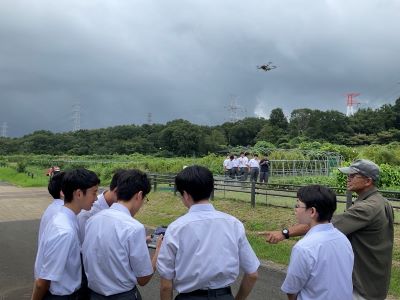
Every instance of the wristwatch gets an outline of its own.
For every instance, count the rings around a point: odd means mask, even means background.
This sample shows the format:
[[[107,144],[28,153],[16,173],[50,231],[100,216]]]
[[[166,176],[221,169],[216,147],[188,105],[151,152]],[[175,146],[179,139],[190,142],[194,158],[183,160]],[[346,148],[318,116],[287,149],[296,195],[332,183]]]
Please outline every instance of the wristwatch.
[[[289,239],[289,230],[286,228],[285,227],[282,231],[283,236],[284,234],[285,239]]]

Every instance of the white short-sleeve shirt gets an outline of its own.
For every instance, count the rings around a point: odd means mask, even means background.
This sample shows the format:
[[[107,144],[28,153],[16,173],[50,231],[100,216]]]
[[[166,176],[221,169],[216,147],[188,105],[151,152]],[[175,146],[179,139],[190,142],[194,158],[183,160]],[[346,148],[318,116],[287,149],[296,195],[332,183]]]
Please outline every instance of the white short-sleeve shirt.
[[[248,158],[245,156],[240,158],[240,162],[239,167],[243,168],[247,167],[249,159],[248,161]]]
[[[132,217],[128,209],[120,203],[114,203],[110,208],[102,211],[89,219],[86,225],[85,239],[82,248],[83,259],[85,270],[87,276],[89,288],[98,293],[107,296],[128,291],[133,289],[137,283],[137,277],[143,277],[153,274],[153,268],[151,263],[149,251],[147,247],[145,229],[143,225]]]
[[[70,295],[81,287],[81,272],[80,247],[78,235],[78,227],[76,215],[72,210],[62,205],[59,211],[47,224],[44,230],[42,238],[39,245],[38,252],[35,264],[35,279],[39,278],[51,281],[49,290],[52,295]]]
[[[39,229],[38,242],[38,246],[40,243],[40,241],[47,224],[51,219],[60,209],[64,204],[64,201],[60,199],[53,199],[53,201],[46,209],[43,214],[41,218]]]
[[[248,162],[249,167],[254,168],[259,168],[259,160],[254,158],[252,158],[249,162],[249,164]]]
[[[225,287],[230,285],[237,279],[240,269],[247,274],[256,272],[260,264],[246,237],[243,224],[234,217],[214,209],[211,204],[196,204],[191,206],[187,214],[179,218],[168,226],[157,261],[157,269],[161,277],[173,281],[174,288],[180,293],[192,291],[198,289],[212,289]]]
[[[351,245],[347,237],[330,224],[320,224],[312,227],[302,240],[296,243],[292,250],[290,262],[285,280],[281,288],[283,292],[291,294],[298,294],[297,299],[301,300],[310,299],[319,300],[336,299],[351,300],[353,287],[352,282],[352,274],[354,257]]]
[[[89,211],[83,210],[78,214],[77,219],[78,217],[79,233],[79,237],[81,245],[82,245],[85,237],[85,227],[88,219],[104,209],[108,209],[109,207],[108,203],[107,203],[104,195],[106,191],[99,195]]]

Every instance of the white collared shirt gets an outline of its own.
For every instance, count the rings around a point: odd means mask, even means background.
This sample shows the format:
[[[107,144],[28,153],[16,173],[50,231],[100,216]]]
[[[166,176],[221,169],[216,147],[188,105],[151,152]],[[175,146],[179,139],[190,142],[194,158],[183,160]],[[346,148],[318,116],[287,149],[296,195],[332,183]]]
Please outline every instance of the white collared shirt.
[[[259,168],[259,160],[255,158],[253,158],[248,162],[248,166],[251,168]]]
[[[235,168],[239,167],[240,162],[238,158],[234,158],[232,162],[233,162],[233,167]]]
[[[157,269],[161,277],[173,281],[174,288],[180,293],[192,291],[198,289],[212,289],[225,287],[230,285],[237,279],[240,269],[247,274],[257,271],[260,264],[246,237],[243,224],[234,217],[214,209],[211,204],[196,204],[191,206],[187,214],[179,218],[168,226],[157,261]]]
[[[47,224],[44,230],[42,238],[38,248],[38,252],[35,264],[35,279],[39,278],[51,281],[49,290],[52,295],[70,295],[81,287],[81,273],[80,248],[78,236],[78,227],[76,215],[72,210],[62,205],[58,212]]]
[[[246,168],[249,160],[248,161],[248,157],[244,156],[240,158],[240,162],[239,167],[242,168]]]
[[[152,274],[153,270],[148,249],[146,243],[146,238],[145,229],[143,225],[132,217],[128,209],[120,203],[114,203],[110,208],[100,212],[88,220],[86,226],[85,239],[82,248],[84,267],[88,280],[89,288],[98,293],[107,296],[128,291],[133,289],[137,283],[137,277],[144,277]]]
[[[41,218],[39,229],[38,240],[38,245],[39,245],[45,228],[47,224],[54,216],[60,209],[64,204],[64,201],[60,199],[53,199],[53,201],[46,209],[43,214]]]
[[[108,209],[109,207],[108,203],[106,201],[105,196],[104,196],[107,191],[103,192],[103,193],[98,195],[97,200],[93,203],[92,207],[89,211],[83,210],[78,214],[77,219],[78,217],[79,233],[79,237],[81,245],[82,245],[85,237],[85,227],[88,219],[90,218],[99,212],[105,209]]]
[[[353,287],[352,282],[352,274],[354,257],[351,245],[347,237],[338,230],[330,223],[326,224],[320,224],[312,227],[302,239],[296,243],[292,250],[290,262],[285,280],[281,288],[283,292],[291,294],[298,294],[297,299],[301,300],[310,299],[318,299],[323,300],[332,299],[351,300]]]
[[[228,167],[230,160],[229,158],[228,158],[224,160],[223,165],[224,168],[228,168]]]

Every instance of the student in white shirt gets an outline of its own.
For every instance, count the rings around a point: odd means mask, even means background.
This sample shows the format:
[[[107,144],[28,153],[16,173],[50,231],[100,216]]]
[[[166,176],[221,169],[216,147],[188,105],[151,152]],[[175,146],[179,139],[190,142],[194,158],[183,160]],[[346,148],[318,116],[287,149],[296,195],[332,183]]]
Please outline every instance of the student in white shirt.
[[[40,244],[40,240],[43,234],[43,232],[47,224],[51,219],[59,210],[64,203],[61,188],[62,180],[64,176],[65,172],[59,172],[51,177],[48,184],[48,190],[50,194],[53,198],[53,202],[47,207],[43,214],[41,218],[39,229],[38,240],[38,245]]]
[[[248,162],[248,166],[250,171],[250,181],[255,181],[256,183],[258,178],[259,172],[259,167],[260,167],[259,163],[258,154],[254,154],[252,159]]]
[[[230,300],[234,299],[230,287],[235,282],[241,269],[244,274],[236,299],[246,299],[255,284],[258,275],[257,271],[260,264],[246,237],[244,226],[241,222],[231,215],[215,210],[209,199],[214,187],[213,175],[207,168],[199,166],[190,166],[179,173],[175,179],[177,189],[181,195],[183,204],[189,209],[188,213],[179,218],[168,226],[161,248],[157,263],[157,269],[161,277],[160,300],[172,300],[173,288],[180,294],[174,299],[178,300],[187,299],[207,299]]]
[[[80,245],[82,245],[84,240],[85,234],[85,227],[88,219],[104,209],[108,209],[111,205],[117,201],[117,196],[116,192],[118,179],[126,170],[122,169],[119,169],[115,171],[110,183],[109,189],[98,195],[97,199],[94,203],[90,210],[83,210],[77,215],[78,220]],[[79,292],[79,296],[77,300],[85,300],[90,298],[90,292],[83,264],[82,267],[82,281],[81,288]]]
[[[58,212],[47,224],[44,230],[43,235],[38,248],[38,253],[35,265],[35,279],[32,300],[74,299],[81,285],[81,271],[80,248],[78,233],[78,224],[76,215],[83,209],[89,210],[96,198],[100,180],[94,172],[84,169],[75,169],[65,173],[62,183],[62,191],[64,195],[64,204]]]
[[[151,260],[146,241],[145,227],[133,217],[140,209],[146,200],[146,195],[150,192],[151,186],[146,174],[137,170],[127,170],[119,177],[117,185],[117,202],[108,209],[103,210],[88,220],[86,227],[85,238],[82,249],[83,259],[86,274],[91,292],[91,300],[104,299],[122,300],[129,299],[142,299],[136,285],[145,286],[150,280],[154,272],[157,258],[161,243],[159,238],[154,256]]]
[[[283,292],[287,293],[288,299],[292,300],[296,299],[301,300],[312,299],[321,300],[334,299],[349,300],[353,299],[352,290],[353,292],[352,275],[354,257],[351,245],[347,237],[332,225],[330,221],[335,210],[336,210],[337,202],[335,193],[326,187],[318,185],[312,185],[300,188],[297,194],[298,198],[295,208],[295,213],[297,221],[301,224],[307,225],[311,227],[307,234],[299,241],[295,245],[292,250],[290,262],[285,280],[281,288]]]
[[[109,189],[98,195],[97,198],[92,207],[89,211],[83,210],[78,214],[79,234],[81,244],[83,244],[84,239],[85,235],[85,229],[86,223],[88,219],[104,209],[108,209],[113,204],[117,202],[117,194],[116,192],[117,188],[117,184],[119,177],[127,170],[121,169],[116,170],[110,182]]]

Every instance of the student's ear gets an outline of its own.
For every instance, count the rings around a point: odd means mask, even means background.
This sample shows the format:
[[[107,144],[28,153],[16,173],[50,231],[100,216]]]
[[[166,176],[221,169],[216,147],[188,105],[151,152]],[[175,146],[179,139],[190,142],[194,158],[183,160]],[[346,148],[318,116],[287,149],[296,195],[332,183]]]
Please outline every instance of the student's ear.
[[[141,200],[145,199],[144,198],[143,191],[139,191],[137,194],[137,198]]]
[[[315,207],[312,207],[310,208],[311,212],[311,217],[319,216],[318,215],[318,213]]]

